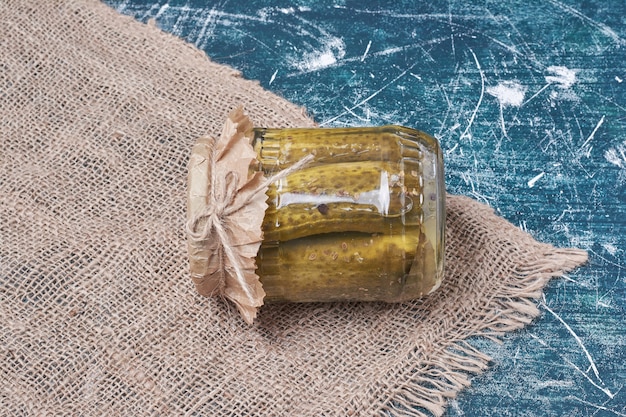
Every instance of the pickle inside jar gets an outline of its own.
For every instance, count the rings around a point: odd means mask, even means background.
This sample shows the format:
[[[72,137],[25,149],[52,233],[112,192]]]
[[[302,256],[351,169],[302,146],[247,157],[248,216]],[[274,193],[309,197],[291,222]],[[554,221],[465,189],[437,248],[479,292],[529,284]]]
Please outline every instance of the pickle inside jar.
[[[438,264],[436,236],[428,230],[430,211],[424,211],[425,195],[432,201],[432,181],[424,181],[424,150],[413,140],[381,128],[367,129],[352,128],[344,129],[256,129],[254,146],[259,160],[258,168],[270,175],[293,164],[306,155],[313,154],[315,160],[304,168],[271,185],[268,191],[268,206],[263,223],[264,240],[257,258],[258,273],[267,295],[266,301],[401,300],[423,295],[438,283],[437,270],[425,266]],[[410,288],[412,292],[407,294],[404,288]]]

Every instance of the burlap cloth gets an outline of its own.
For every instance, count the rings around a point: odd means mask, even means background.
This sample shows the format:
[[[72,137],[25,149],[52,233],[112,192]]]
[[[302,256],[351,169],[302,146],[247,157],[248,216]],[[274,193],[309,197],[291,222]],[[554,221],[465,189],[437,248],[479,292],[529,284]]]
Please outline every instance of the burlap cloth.
[[[0,415],[65,415],[346,416],[443,414],[446,400],[468,384],[470,376],[485,369],[490,359],[464,341],[473,335],[495,337],[529,323],[538,313],[534,300],[549,279],[586,261],[584,251],[562,250],[537,242],[478,202],[457,195],[448,197],[447,268],[444,286],[428,299],[397,305],[371,303],[264,306],[255,325],[248,327],[228,303],[198,296],[189,277],[184,227],[186,165],[194,140],[205,133],[217,135],[229,110],[242,103],[258,126],[313,126],[303,110],[241,78],[235,70],[210,62],[204,54],[174,37],[120,15],[99,2],[3,0],[0,6]]]

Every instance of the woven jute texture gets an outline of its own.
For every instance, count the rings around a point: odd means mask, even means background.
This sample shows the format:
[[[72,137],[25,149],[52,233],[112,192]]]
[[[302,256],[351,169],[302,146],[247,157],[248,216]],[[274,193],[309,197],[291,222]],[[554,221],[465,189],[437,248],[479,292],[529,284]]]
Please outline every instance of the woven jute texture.
[[[303,110],[268,92],[231,69],[211,62],[203,53],[152,26],[140,24],[95,1],[40,1],[2,0],[0,8],[0,415],[102,415],[303,416],[442,415],[446,402],[488,365],[489,358],[464,341],[471,336],[495,337],[528,324],[538,313],[535,301],[547,280],[586,261],[584,251],[562,250],[538,242],[475,201],[457,195],[448,197],[447,270],[443,287],[428,299],[396,305],[373,303],[277,305],[263,306],[254,325],[246,325],[230,304],[198,295],[189,277],[184,227],[186,166],[193,142],[205,133],[217,136],[229,111],[242,103],[257,126],[314,126]]]

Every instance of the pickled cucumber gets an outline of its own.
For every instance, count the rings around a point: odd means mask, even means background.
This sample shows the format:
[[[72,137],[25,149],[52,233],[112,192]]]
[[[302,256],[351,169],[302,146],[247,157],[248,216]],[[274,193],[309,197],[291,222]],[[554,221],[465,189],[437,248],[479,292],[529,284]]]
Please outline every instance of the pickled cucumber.
[[[356,231],[374,233],[384,233],[407,225],[418,224],[420,220],[420,209],[423,183],[420,182],[420,166],[409,161],[402,165],[379,161],[366,161],[362,162],[341,162],[305,168],[292,174],[278,183],[271,186],[268,191],[268,206],[262,226],[265,240],[288,240],[313,234],[346,231]]]
[[[268,175],[294,164],[307,155],[314,154],[315,160],[312,165],[343,162],[352,162],[377,160],[382,161],[397,161],[403,158],[412,158],[418,160],[423,158],[422,151],[415,144],[414,139],[403,139],[398,137],[397,130],[403,131],[401,127],[393,127],[393,134],[388,127],[364,129],[355,128],[335,129],[257,129],[254,145],[262,168]],[[415,131],[411,131],[411,135],[416,135]]]
[[[266,301],[331,301],[355,299],[395,301],[399,299],[419,243],[419,233],[391,236],[387,235],[359,233],[330,233],[270,245],[263,244],[257,258],[259,262],[258,271],[267,294]],[[357,298],[353,292],[356,288],[359,293]],[[284,280],[286,276],[290,277],[289,281]]]

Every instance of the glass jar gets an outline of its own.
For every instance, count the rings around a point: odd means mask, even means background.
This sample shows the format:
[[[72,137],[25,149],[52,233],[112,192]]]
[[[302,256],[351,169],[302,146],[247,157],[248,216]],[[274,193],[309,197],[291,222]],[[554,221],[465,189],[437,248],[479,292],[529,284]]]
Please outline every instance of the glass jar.
[[[398,126],[385,126],[371,128],[255,129],[253,145],[259,163],[253,168],[269,176],[294,164],[311,153],[315,158],[303,168],[270,185],[268,192],[268,206],[262,227],[264,233],[263,242],[256,258],[257,271],[266,293],[265,302],[364,301],[398,302],[421,297],[434,291],[442,282],[444,257],[445,193],[442,152],[436,139],[420,131]]]

